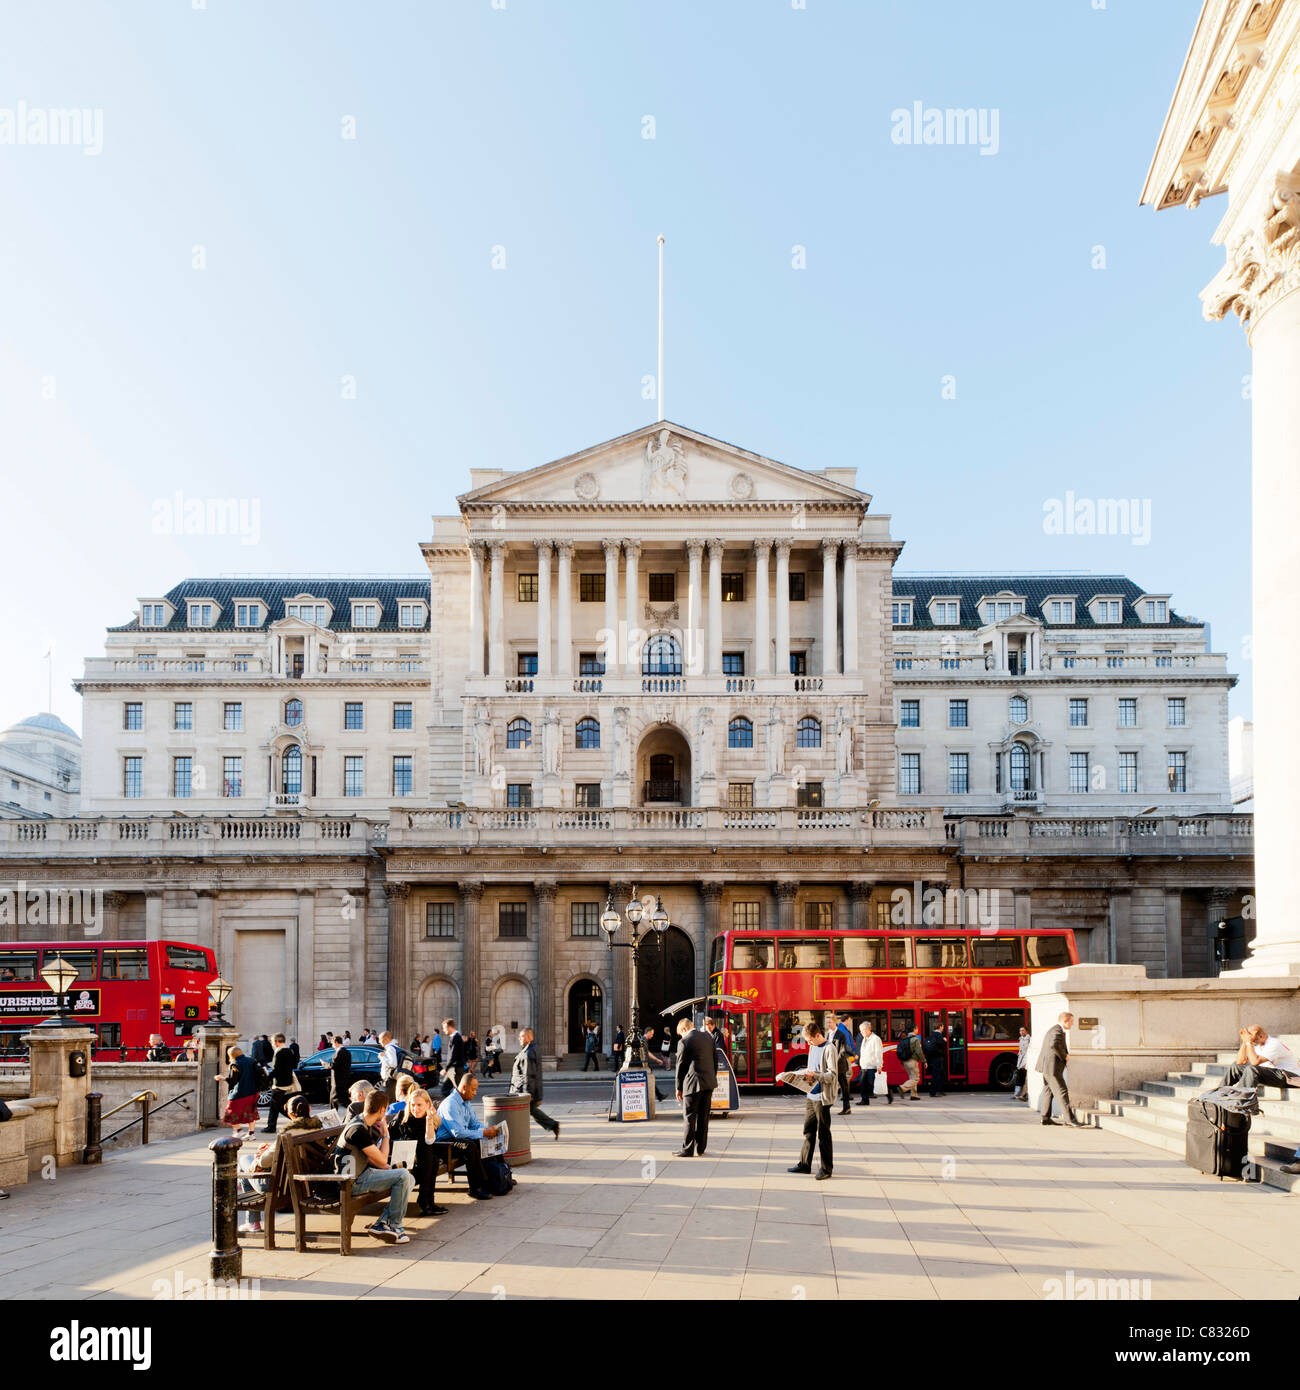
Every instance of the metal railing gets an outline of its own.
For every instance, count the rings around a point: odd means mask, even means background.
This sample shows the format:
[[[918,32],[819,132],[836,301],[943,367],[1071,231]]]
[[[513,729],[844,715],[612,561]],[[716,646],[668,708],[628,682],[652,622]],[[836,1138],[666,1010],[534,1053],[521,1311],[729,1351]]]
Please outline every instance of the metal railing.
[[[188,1096],[195,1094],[195,1088],[191,1087],[162,1103],[151,1108],[149,1102],[158,1100],[157,1093],[147,1090],[139,1092],[111,1110],[100,1114],[97,1107],[88,1112],[88,1150],[108,1143],[131,1129],[138,1123],[141,1127],[141,1143],[146,1146],[149,1142],[149,1122],[151,1117]],[[140,1113],[127,1123],[106,1136],[90,1133],[90,1126],[92,1117],[99,1123],[134,1104],[140,1104]]]

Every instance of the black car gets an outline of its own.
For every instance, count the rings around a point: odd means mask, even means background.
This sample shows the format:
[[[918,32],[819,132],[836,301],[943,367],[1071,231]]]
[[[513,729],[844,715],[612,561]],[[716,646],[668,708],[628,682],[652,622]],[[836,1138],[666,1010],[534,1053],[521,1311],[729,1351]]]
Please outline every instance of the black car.
[[[317,1052],[302,1060],[295,1072],[306,1096],[314,1103],[325,1103],[329,1100],[331,1076],[330,1066],[336,1050],[332,1047]],[[349,1084],[362,1080],[370,1081],[375,1087],[380,1085],[380,1049],[374,1046],[352,1045],[349,1049],[351,1056]],[[403,1049],[398,1048],[399,1071],[414,1071],[412,1058]]]

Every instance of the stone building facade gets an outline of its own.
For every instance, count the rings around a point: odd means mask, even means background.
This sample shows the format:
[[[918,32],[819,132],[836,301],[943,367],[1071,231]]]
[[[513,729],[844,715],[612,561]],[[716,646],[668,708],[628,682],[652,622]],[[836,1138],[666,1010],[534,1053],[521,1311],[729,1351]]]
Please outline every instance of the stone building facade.
[[[642,973],[642,1006],[656,1008],[704,990],[712,938],[733,923],[788,930],[875,924],[919,884],[973,891],[994,923],[1075,926],[1083,959],[1145,962],[1155,974],[1208,973],[1212,924],[1250,912],[1251,819],[1230,814],[1225,659],[1205,650],[1205,628],[1125,577],[906,576],[893,571],[902,546],[849,469],[801,470],[663,422],[524,473],[476,469],[456,517],[434,518],[425,580],[193,580],[142,601],[133,621],[109,631],[104,657],[86,662],[82,816],[70,821],[0,826],[4,873],[44,880],[86,873],[109,891],[108,934],[176,936],[215,944],[241,1028],[313,1037],[323,1028],[386,1022],[405,1038],[452,1014],[468,1029],[533,1022],[548,1057],[575,1048],[583,1021],[627,1022],[631,1001],[627,951],[609,951],[596,918],[635,892],[663,905],[674,924]]]

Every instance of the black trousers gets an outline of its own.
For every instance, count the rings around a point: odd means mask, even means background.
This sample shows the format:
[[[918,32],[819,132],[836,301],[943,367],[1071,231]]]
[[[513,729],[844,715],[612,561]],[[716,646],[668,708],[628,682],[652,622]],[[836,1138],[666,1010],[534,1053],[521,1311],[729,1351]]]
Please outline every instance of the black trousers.
[[[585,1053],[583,1070],[584,1074],[588,1067],[588,1063],[591,1063],[595,1070],[599,1073],[599,1053],[593,1050]]]
[[[335,1073],[331,1073],[331,1079],[329,1101],[330,1108],[340,1111],[346,1110],[349,1103],[348,1088],[348,1079],[338,1077]]]
[[[811,1099],[806,1099],[802,1147],[799,1162],[802,1167],[810,1168],[815,1142],[818,1149],[822,1168],[828,1172],[833,1171],[833,1148],[831,1132],[831,1107]]]
[[[288,1102],[294,1092],[278,1089],[273,1087],[270,1091],[270,1102],[265,1125],[266,1131],[275,1132],[279,1117],[284,1114]]]
[[[927,1069],[929,1073],[929,1093],[931,1097],[937,1096],[943,1089],[947,1082],[946,1068],[927,1064]]]
[[[841,1112],[845,1112],[850,1108],[852,1087],[851,1080],[852,1075],[851,1067],[845,1067],[839,1074],[839,1084]]]
[[[436,1203],[436,1178],[441,1145],[431,1144],[420,1138],[416,1140],[416,1154],[412,1171],[418,1191],[418,1206],[423,1214]]]
[[[684,1129],[681,1149],[685,1151],[703,1155],[707,1147],[712,1091],[701,1090],[683,1096]]]
[[[874,1092],[874,1085],[877,1068],[862,1068],[860,1074],[860,1096],[862,1105],[870,1105]]]
[[[481,1144],[478,1139],[450,1141],[448,1146],[455,1149],[457,1158],[464,1164],[467,1171],[468,1182],[471,1189],[477,1191],[486,1190],[487,1182],[481,1154]]]

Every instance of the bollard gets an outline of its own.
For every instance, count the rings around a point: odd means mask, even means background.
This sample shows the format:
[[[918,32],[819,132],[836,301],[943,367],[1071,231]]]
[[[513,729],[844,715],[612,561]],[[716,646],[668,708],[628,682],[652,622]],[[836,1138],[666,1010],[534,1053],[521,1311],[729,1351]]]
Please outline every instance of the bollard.
[[[83,1164],[93,1165],[102,1164],[102,1149],[101,1145],[102,1123],[101,1115],[102,1107],[102,1094],[92,1092],[87,1095],[87,1137],[86,1146],[83,1156]]]
[[[150,1093],[146,1092],[141,1098],[141,1140],[142,1146],[147,1146],[149,1142],[149,1120],[150,1116],[149,1101]]]
[[[213,1228],[213,1247],[210,1253],[210,1276],[213,1281],[240,1279],[242,1271],[242,1252],[237,1240],[237,1158],[242,1145],[240,1140],[228,1137],[212,1142],[208,1147],[214,1153],[212,1206]]]

